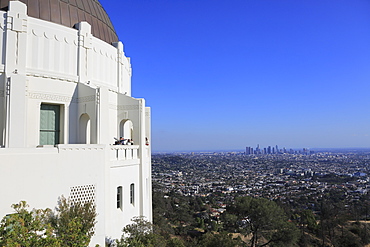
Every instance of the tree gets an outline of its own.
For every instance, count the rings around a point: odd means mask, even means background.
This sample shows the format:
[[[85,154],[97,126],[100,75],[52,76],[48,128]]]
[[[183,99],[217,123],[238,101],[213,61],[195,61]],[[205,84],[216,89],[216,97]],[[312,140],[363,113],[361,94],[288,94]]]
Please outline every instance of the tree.
[[[143,217],[135,217],[132,219],[133,223],[128,225],[123,228],[123,234],[120,240],[117,241],[117,247],[128,247],[126,246],[135,247],[143,247],[166,246],[165,242],[166,242],[164,238],[158,234],[153,233],[153,228],[154,228],[153,224],[148,221]]]
[[[244,225],[252,235],[250,247],[265,246],[267,245],[272,246],[290,246],[297,242],[299,234],[297,227],[289,221],[282,208],[280,208],[275,202],[262,198],[244,197],[236,198],[235,205],[228,210],[237,215],[240,219],[244,219]],[[262,242],[260,237],[263,237],[266,241]]]
[[[159,229],[157,228],[151,223],[145,219],[146,218],[141,216],[139,217],[135,217],[131,220],[133,223],[128,225],[123,228],[123,234],[120,240],[117,240],[117,247],[155,247],[159,246],[164,247],[185,247],[183,241],[177,238],[165,238],[159,233]]]
[[[331,242],[335,242],[336,238],[339,238],[338,233],[343,231],[343,225],[347,220],[347,216],[344,204],[341,202],[336,202],[330,199],[325,198],[329,195],[325,195],[320,204],[320,221],[319,225],[322,241],[322,245],[325,246],[326,236]],[[339,232],[338,229],[342,229]]]
[[[241,242],[241,240],[235,239],[232,238],[231,234],[228,234],[225,232],[215,234],[210,232],[204,235],[203,235],[197,246],[206,247],[233,247],[240,246]]]
[[[357,247],[366,246],[362,244],[361,245],[360,237],[346,230],[344,233],[333,241],[334,242],[333,246],[350,247]]]
[[[96,223],[96,211],[95,206],[92,202],[80,203],[82,202],[73,203],[69,200],[62,196],[59,200],[58,205],[56,209],[56,213],[50,215],[49,221],[54,228],[56,236],[61,240],[62,246],[75,247],[88,246],[90,242],[91,238],[94,234],[94,227]]]
[[[225,231],[232,232],[236,232],[238,227],[237,223],[238,219],[239,218],[235,215],[230,213],[223,213],[221,216],[221,217],[223,224],[223,228]]]
[[[55,213],[50,209],[34,209],[31,211],[27,211],[28,206],[26,202],[22,201],[18,204],[13,204],[12,207],[15,211],[15,213],[5,216],[0,223],[0,246],[17,247],[62,247],[66,246],[71,247],[79,247],[88,246],[91,238],[94,233],[95,220],[96,216],[95,206],[91,203],[72,203],[62,196]]]
[[[169,238],[171,239],[167,240],[167,247],[185,247],[184,241],[178,238]]]
[[[318,227],[315,216],[311,210],[305,209],[307,210],[303,210],[300,214],[300,223],[302,226],[302,228],[306,228],[310,231],[317,231]]]
[[[15,213],[5,216],[0,223],[0,246],[17,247],[31,247],[35,246],[46,247],[57,247],[61,246],[61,242],[53,233],[54,230],[48,222],[48,217],[50,213],[51,209],[35,209],[31,211],[26,210],[29,207],[25,201],[21,201],[20,203],[11,205],[15,212]]]

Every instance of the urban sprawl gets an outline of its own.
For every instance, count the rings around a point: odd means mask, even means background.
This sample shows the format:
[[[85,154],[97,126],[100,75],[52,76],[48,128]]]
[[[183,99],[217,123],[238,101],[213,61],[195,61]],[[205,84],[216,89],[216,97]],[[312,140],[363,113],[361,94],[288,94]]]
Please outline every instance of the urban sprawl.
[[[246,152],[218,152],[188,153],[154,154],[152,158],[153,166],[153,184],[157,186],[153,189],[166,193],[175,192],[185,196],[196,196],[203,197],[216,196],[220,206],[225,208],[236,196],[248,196],[268,198],[272,200],[280,200],[295,204],[301,200],[306,200],[301,206],[312,210],[318,209],[317,201],[327,191],[337,191],[338,195],[346,201],[351,202],[358,200],[361,195],[367,194],[369,187],[369,175],[370,151],[355,151],[315,152],[305,149],[295,151],[268,147],[263,149],[257,147],[254,151],[247,147]]]

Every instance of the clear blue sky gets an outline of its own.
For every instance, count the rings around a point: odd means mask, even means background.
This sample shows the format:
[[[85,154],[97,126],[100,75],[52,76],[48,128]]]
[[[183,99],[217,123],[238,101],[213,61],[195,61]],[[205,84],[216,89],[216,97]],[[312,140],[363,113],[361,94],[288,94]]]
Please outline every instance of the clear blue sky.
[[[224,150],[240,150],[247,146],[259,146],[277,145],[289,148],[370,147],[370,0],[122,0],[118,1],[100,0],[112,20],[120,39],[124,43],[126,55],[132,58],[133,74],[133,97],[143,97],[152,109],[152,147],[154,151]]]

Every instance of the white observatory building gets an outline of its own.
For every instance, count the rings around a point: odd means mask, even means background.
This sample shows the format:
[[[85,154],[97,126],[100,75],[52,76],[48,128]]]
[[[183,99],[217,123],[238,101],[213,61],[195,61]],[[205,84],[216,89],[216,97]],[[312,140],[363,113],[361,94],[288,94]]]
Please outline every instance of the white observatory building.
[[[150,110],[145,104],[145,100],[131,97],[131,68],[130,59],[125,56],[122,43],[120,43],[108,16],[98,0],[24,0],[18,1],[0,0],[0,173],[0,219],[7,214],[13,213],[11,205],[22,200],[26,201],[32,208],[55,208],[59,197],[63,195],[74,201],[94,201],[98,214],[95,235],[92,239],[91,246],[99,245],[104,246],[107,239],[120,238],[124,226],[130,223],[131,218],[135,216],[144,216],[151,221],[152,217],[151,179]],[[114,145],[114,138],[133,139],[134,145]]]

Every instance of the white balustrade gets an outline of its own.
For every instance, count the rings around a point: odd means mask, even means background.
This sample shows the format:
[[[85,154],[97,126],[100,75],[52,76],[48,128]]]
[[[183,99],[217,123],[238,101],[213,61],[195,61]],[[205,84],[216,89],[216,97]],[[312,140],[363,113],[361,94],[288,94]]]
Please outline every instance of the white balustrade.
[[[139,149],[139,145],[113,145],[112,147],[111,145],[110,158],[112,160],[120,160],[118,161],[125,160],[131,160],[138,159],[139,155],[138,156]]]

